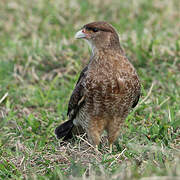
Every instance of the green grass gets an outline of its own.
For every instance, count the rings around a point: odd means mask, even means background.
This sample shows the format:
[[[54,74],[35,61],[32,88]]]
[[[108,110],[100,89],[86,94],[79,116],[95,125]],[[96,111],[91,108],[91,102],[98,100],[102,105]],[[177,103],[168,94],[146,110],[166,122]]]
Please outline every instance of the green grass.
[[[139,179],[144,177],[165,176],[174,179],[180,178],[180,136],[179,132],[180,122],[180,39],[179,32],[180,26],[179,1],[159,0],[120,1],[116,0],[108,1],[97,0],[93,1],[75,0],[71,1],[51,0],[26,1],[22,0],[8,0],[0,2],[0,103],[0,179],[70,179],[81,179],[87,177],[98,179]],[[60,146],[54,135],[54,128],[67,118],[66,113],[69,98],[82,67],[88,62],[89,50],[84,42],[74,40],[74,35],[84,24],[100,20],[107,21],[115,26],[119,33],[121,42],[129,58],[136,68],[142,83],[142,95],[138,107],[133,110],[126,120],[112,154],[108,153],[107,139],[104,135],[98,155],[81,136],[75,143],[70,143],[65,146]]]

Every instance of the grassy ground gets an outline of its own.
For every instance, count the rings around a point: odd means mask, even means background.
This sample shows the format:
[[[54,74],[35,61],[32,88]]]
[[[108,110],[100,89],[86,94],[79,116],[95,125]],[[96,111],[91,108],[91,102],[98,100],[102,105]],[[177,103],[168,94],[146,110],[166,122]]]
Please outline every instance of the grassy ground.
[[[180,36],[178,37],[180,29],[179,0],[148,0],[132,0],[122,1],[114,0],[110,1],[106,0],[85,1],[81,0],[66,1],[60,0],[37,0],[28,1],[20,0],[0,0],[0,7],[0,179],[77,179],[84,179],[88,177],[92,179],[149,179],[155,178],[170,179],[180,179],[180,137],[179,133],[180,119]],[[139,105],[128,117],[120,134],[118,141],[114,147],[114,152],[109,154],[105,135],[98,154],[93,149],[83,137],[79,137],[75,143],[60,146],[54,135],[54,130],[57,125],[66,119],[67,104],[74,85],[83,66],[88,62],[89,52],[87,45],[83,42],[74,40],[74,34],[82,25],[95,20],[103,20],[112,23],[117,29],[120,35],[121,43],[129,58],[136,68],[140,77],[143,88]]]

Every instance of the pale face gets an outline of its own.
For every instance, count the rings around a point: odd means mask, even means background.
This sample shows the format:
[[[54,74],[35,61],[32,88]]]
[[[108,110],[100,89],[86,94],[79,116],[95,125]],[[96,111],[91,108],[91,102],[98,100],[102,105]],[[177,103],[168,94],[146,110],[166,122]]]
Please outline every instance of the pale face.
[[[93,55],[96,47],[95,44],[94,44],[92,39],[93,37],[93,33],[88,32],[84,27],[83,29],[82,29],[75,34],[75,38],[78,39],[84,39],[87,43],[92,51]]]

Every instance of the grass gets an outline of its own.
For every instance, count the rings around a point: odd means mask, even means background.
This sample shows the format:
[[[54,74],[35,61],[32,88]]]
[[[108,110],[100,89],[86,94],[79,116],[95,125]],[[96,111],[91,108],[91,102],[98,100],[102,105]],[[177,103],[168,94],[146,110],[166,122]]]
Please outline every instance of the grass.
[[[50,1],[46,0],[31,1],[17,0],[8,0],[0,2],[0,108],[0,179],[36,179],[40,180],[51,179],[125,179],[180,179],[180,136],[179,132],[180,120],[180,41],[179,31],[180,27],[179,1],[143,0],[135,1],[131,0],[123,1],[114,0],[110,1],[106,0],[87,1],[79,0],[70,1],[54,0]],[[120,34],[121,43],[129,58],[136,68],[142,83],[142,95],[138,107],[133,110],[126,120],[112,154],[108,153],[106,135],[103,136],[99,154],[94,150],[83,137],[78,137],[77,141],[60,146],[54,135],[54,128],[63,121],[67,119],[66,114],[68,101],[75,83],[82,68],[88,62],[89,50],[83,41],[74,41],[74,34],[83,25],[89,22],[100,20],[107,21],[114,25]]]

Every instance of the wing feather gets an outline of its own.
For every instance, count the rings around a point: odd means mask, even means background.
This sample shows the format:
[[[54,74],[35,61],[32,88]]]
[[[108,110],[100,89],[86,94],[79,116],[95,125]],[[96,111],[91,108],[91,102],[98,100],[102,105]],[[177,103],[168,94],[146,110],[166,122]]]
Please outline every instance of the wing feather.
[[[88,68],[88,66],[86,66],[82,71],[80,74],[79,78],[74,89],[70,98],[68,106],[68,110],[67,114],[69,117],[69,119],[73,119],[75,118],[77,113],[80,108],[84,104],[85,100],[84,93],[84,88],[83,83],[85,79],[87,70]]]

